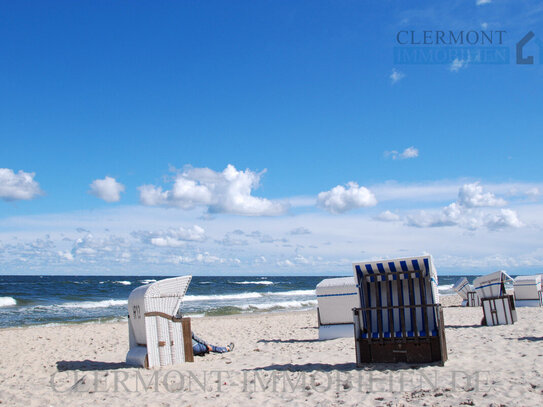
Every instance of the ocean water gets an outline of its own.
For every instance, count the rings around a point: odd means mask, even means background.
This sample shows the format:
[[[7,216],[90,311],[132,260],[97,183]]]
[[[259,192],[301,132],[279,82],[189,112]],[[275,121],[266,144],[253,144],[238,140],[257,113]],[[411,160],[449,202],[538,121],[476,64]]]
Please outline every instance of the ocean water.
[[[130,293],[136,287],[168,277],[137,276],[0,276],[0,328],[44,324],[99,322],[113,321],[127,319],[127,300]],[[317,303],[314,287],[326,276],[307,276],[279,277],[275,276],[243,277],[216,277],[194,276],[184,299],[183,308],[184,314],[194,317],[287,310],[300,310],[316,308]],[[439,276],[439,290],[442,295],[455,294],[451,287],[460,276]],[[467,276],[470,282],[477,276]]]

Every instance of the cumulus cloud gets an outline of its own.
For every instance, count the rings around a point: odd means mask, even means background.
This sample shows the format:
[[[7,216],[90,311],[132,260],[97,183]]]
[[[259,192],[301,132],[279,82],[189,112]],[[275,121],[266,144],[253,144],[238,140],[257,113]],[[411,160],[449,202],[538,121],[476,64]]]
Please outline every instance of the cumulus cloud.
[[[396,150],[386,151],[384,152],[385,157],[389,157],[393,159],[393,160],[400,159],[407,159],[414,158],[418,157],[419,153],[418,149],[413,146],[411,146],[402,151],[401,153]]]
[[[460,58],[455,58],[451,63],[449,66],[449,70],[452,72],[457,72],[468,67],[469,60],[459,59]]]
[[[399,71],[394,68],[393,68],[391,73],[389,77],[393,85],[395,84],[405,77],[405,74],[400,71]]]
[[[144,243],[150,244],[159,247],[180,247],[185,245],[189,242],[203,242],[206,238],[205,229],[197,225],[195,225],[189,228],[185,228],[181,227],[177,228],[172,228],[165,230],[152,232],[148,231],[138,231],[132,232],[132,236],[138,239]]]
[[[489,192],[487,193],[483,193],[483,188],[477,181],[476,183],[466,184],[461,187],[458,194],[458,204],[469,208],[478,207],[485,207],[504,206],[506,203],[506,201],[500,198],[496,198],[495,195]]]
[[[377,200],[372,192],[368,189],[362,186],[358,186],[357,182],[349,182],[346,189],[342,184],[335,187],[328,191],[319,192],[317,200],[317,204],[329,212],[335,214],[343,213],[356,208],[375,206],[377,204]]]
[[[0,198],[5,201],[30,200],[35,198],[43,193],[40,188],[38,183],[34,179],[36,173],[28,173],[21,170],[16,173],[11,169],[5,168],[0,168]]]
[[[457,200],[438,211],[421,211],[406,217],[406,223],[408,226],[421,227],[430,227],[459,226],[470,230],[474,230],[485,227],[491,230],[497,230],[510,227],[515,228],[523,226],[523,223],[519,220],[516,211],[509,209],[502,209],[498,212],[494,212],[481,209],[486,208],[502,206],[506,204],[505,200],[498,198],[493,193],[484,193],[482,186],[478,183],[470,183],[460,187]]]
[[[163,190],[161,186],[145,185],[139,187],[141,203],[148,206],[172,206],[184,209],[192,209],[200,206],[207,207],[208,213],[226,213],[251,216],[270,216],[284,214],[288,208],[285,204],[263,198],[252,196],[252,190],[258,188],[263,172],[257,173],[250,170],[238,171],[234,166],[229,164],[222,172],[216,172],[208,168],[196,168],[188,167],[182,172],[176,175],[174,183],[171,190]]]
[[[90,193],[94,196],[98,198],[102,199],[107,202],[116,202],[120,201],[121,193],[125,191],[125,186],[117,181],[115,180],[117,179],[107,176],[103,179],[98,179],[93,181],[90,185]]]
[[[513,227],[517,228],[523,226],[523,223],[518,219],[518,215],[514,210],[508,209],[501,209],[499,213],[495,214],[488,215],[486,221],[486,226],[490,229],[494,230],[501,229],[509,227]]]
[[[398,221],[402,218],[399,215],[388,210],[382,212],[374,218],[377,220],[385,222],[391,222]]]

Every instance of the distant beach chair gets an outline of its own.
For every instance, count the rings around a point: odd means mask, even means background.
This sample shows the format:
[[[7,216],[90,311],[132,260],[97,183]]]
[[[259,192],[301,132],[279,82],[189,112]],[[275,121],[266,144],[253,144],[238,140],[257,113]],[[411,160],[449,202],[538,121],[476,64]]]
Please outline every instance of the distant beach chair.
[[[126,364],[150,368],[178,364],[185,362],[193,362],[193,354],[191,334],[190,318],[176,316],[191,279],[191,275],[174,278],[166,279],[139,287],[133,290],[128,299],[129,321],[129,337],[130,349],[126,357]]]
[[[354,309],[355,338],[357,367],[362,367],[364,363],[394,363],[399,362],[416,363],[445,362],[447,358],[446,344],[442,309],[440,305],[437,284],[437,276],[431,256],[417,257],[360,263],[352,263],[359,292],[360,307]]]
[[[530,276],[519,276],[514,279],[514,294],[516,306],[540,307],[543,305],[542,298],[542,292],[541,275],[534,275]]]
[[[463,299],[462,306],[476,307],[481,305],[479,297],[473,286],[469,284],[467,278],[462,277],[454,284],[453,288],[462,299]]]
[[[353,277],[324,279],[316,287],[316,292],[318,304],[317,312],[318,316],[319,336],[319,340],[325,340],[353,336],[353,314],[352,309],[358,306],[358,293],[355,282]]]
[[[513,295],[508,295],[505,288],[505,281],[508,279],[512,280],[505,271],[500,271],[502,270],[479,277],[474,280],[474,287],[481,300],[484,316],[482,324],[490,326],[499,325],[512,324],[517,321],[517,317],[515,305],[515,301]]]

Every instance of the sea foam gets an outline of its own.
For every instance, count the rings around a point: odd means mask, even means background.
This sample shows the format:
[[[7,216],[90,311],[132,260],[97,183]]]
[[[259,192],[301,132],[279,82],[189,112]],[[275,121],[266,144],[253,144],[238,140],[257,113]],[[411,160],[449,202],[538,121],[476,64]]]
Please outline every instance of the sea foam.
[[[15,299],[11,297],[0,297],[0,307],[14,306],[18,304],[17,303]]]
[[[106,308],[116,306],[123,306],[127,304],[127,300],[103,300],[101,301],[90,301],[74,302],[66,303],[55,305],[55,307],[64,308],[81,308],[85,309],[94,308]]]
[[[239,282],[230,282],[234,284],[245,285],[271,285],[275,284],[271,281],[243,281]]]

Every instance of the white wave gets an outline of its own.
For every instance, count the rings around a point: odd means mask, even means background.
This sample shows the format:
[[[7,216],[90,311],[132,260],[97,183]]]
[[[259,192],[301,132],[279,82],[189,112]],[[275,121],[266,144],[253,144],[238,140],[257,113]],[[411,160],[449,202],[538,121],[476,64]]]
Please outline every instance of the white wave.
[[[123,280],[121,281],[113,281],[113,283],[118,284],[125,285],[129,285],[133,284],[129,281],[125,281]]]
[[[446,285],[439,285],[438,288],[439,291],[445,291],[452,290],[452,289],[454,285],[455,284],[448,284]]]
[[[259,293],[253,292],[247,293],[234,294],[214,295],[187,295],[183,298],[185,302],[198,301],[218,301],[229,300],[246,299],[259,298],[263,296]]]
[[[74,302],[55,305],[52,307],[67,308],[81,308],[85,309],[94,308],[105,308],[115,306],[122,306],[127,304],[129,302],[126,300],[103,300],[101,301],[90,301]]]
[[[275,284],[271,281],[242,281],[240,282],[231,282],[229,283],[244,285],[271,285]]]
[[[192,318],[201,318],[205,317],[205,313],[191,314],[190,313],[186,315]]]
[[[287,309],[308,307],[312,307],[317,305],[317,300],[309,300],[307,301],[288,301],[268,303],[258,304],[247,304],[240,307],[243,310],[257,309],[262,310],[267,310],[279,308]]]
[[[143,279],[145,280],[140,280],[140,283],[144,285],[147,284],[152,283],[158,281],[155,279]]]
[[[316,294],[315,290],[290,290],[292,291],[274,292],[269,292],[265,295],[276,296],[315,296]]]
[[[15,306],[17,303],[15,299],[11,297],[0,297],[0,307]]]
[[[211,284],[214,282],[206,281],[201,281],[203,282],[199,282],[199,284]]]

